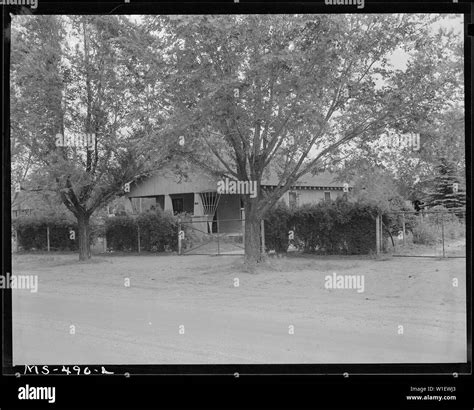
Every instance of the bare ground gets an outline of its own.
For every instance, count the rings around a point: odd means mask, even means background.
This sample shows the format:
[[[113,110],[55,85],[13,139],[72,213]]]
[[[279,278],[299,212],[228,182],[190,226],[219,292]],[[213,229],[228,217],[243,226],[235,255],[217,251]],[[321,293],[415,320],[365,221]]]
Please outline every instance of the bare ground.
[[[87,262],[77,262],[77,255],[19,255],[14,258],[13,275],[39,275],[38,293],[22,290],[13,290],[14,364],[153,364],[332,363],[450,363],[466,361],[466,276],[465,259],[391,258],[384,260],[364,258],[294,257],[271,259],[255,274],[244,273],[241,256],[98,256]],[[365,291],[325,289],[325,276],[334,273],[346,275],[365,275]],[[453,286],[453,278],[459,279],[458,287]],[[130,278],[130,287],[125,286],[126,278]],[[403,326],[404,333],[399,335],[399,325]],[[75,326],[75,334],[70,333],[70,326]],[[294,326],[294,334],[289,333],[290,326]],[[184,326],[184,334],[180,334],[180,326]],[[240,285],[234,286],[237,277]]]

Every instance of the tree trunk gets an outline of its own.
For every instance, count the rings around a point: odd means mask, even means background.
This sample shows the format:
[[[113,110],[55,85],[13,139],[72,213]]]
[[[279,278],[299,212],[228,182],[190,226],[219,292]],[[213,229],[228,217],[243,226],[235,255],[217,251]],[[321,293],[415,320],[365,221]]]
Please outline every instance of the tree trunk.
[[[90,229],[89,222],[90,218],[89,215],[81,215],[78,219],[78,225],[79,233],[78,231],[79,251],[79,260],[87,260],[91,258],[90,241]]]
[[[257,264],[263,261],[262,251],[261,224],[262,218],[256,210],[256,201],[248,200],[245,204],[245,264],[249,270],[249,271],[254,272]]]

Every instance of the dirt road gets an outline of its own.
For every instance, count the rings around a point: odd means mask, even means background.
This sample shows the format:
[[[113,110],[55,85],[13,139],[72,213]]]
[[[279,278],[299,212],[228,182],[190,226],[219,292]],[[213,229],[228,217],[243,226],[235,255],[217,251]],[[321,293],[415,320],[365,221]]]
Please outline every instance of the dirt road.
[[[98,257],[87,263],[76,262],[76,255],[35,255],[16,257],[12,274],[36,274],[39,278],[38,293],[18,289],[13,291],[14,364],[163,364],[322,363],[395,363],[466,362],[465,260],[461,259],[449,260],[398,258],[384,261],[365,259],[285,259],[271,261],[267,268],[254,275],[241,272],[240,257],[174,256],[150,256]],[[353,289],[325,289],[325,277],[334,273],[346,275],[365,275],[365,290],[360,293]],[[452,278],[460,280],[457,287],[452,285]]]

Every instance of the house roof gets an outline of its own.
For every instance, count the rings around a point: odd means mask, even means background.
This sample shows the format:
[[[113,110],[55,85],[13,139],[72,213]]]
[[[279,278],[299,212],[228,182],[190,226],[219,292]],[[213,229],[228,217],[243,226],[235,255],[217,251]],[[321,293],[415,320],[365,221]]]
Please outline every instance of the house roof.
[[[194,168],[191,165],[182,176],[176,169],[170,167],[166,167],[152,176],[144,178],[139,182],[132,185],[131,190],[126,197],[143,197],[170,194],[179,194],[193,192],[200,192],[215,191],[217,188],[217,182],[227,176],[231,180],[232,178],[224,172],[211,172],[207,170]],[[310,173],[304,175],[295,183],[291,187],[291,189],[332,189],[343,190],[344,182],[336,181],[337,174],[326,171],[314,175]],[[280,179],[276,169],[272,170],[268,170],[263,174],[261,185],[264,187],[274,187],[278,186]]]
[[[19,192],[15,192],[12,198],[12,202],[11,207],[12,211],[17,210],[34,209],[38,208],[39,204],[44,205],[44,201],[42,197],[35,192],[27,192],[23,190]]]
[[[343,187],[344,182],[336,181],[337,175],[328,171],[324,171],[314,175],[310,173],[304,175],[292,186],[297,187]],[[270,171],[268,176],[262,178],[261,185],[268,186],[276,186],[279,182],[279,178],[276,172],[272,172]]]

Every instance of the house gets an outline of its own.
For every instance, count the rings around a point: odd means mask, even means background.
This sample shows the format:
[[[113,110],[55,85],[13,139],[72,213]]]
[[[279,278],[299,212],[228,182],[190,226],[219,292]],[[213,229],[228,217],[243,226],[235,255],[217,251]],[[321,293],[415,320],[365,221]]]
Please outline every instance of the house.
[[[127,194],[134,212],[137,213],[158,207],[166,211],[171,211],[175,214],[186,213],[191,216],[193,222],[203,222],[203,228],[214,233],[227,233],[238,232],[241,228],[241,221],[244,217],[243,212],[243,205],[240,195],[218,192],[218,182],[223,180],[223,176],[209,173],[199,169],[194,169],[185,176],[169,168],[159,173],[132,184]],[[343,195],[347,191],[351,189],[348,185],[335,180],[335,175],[328,172],[323,172],[315,175],[308,174],[300,178],[280,199],[290,207],[295,207],[307,204],[316,203],[322,200],[331,200]],[[263,178],[261,184],[263,190],[270,190],[277,187],[279,180],[275,173]]]
[[[23,194],[22,192],[15,192],[12,198],[11,211],[11,215],[12,219],[19,218],[17,217],[31,215],[36,207],[36,203],[35,199]]]
[[[57,201],[57,197],[50,191],[43,191],[36,189],[30,190],[21,188],[13,193],[11,199],[11,215],[12,219],[24,216],[28,216],[36,214],[41,215],[63,214],[68,211],[64,205]]]

